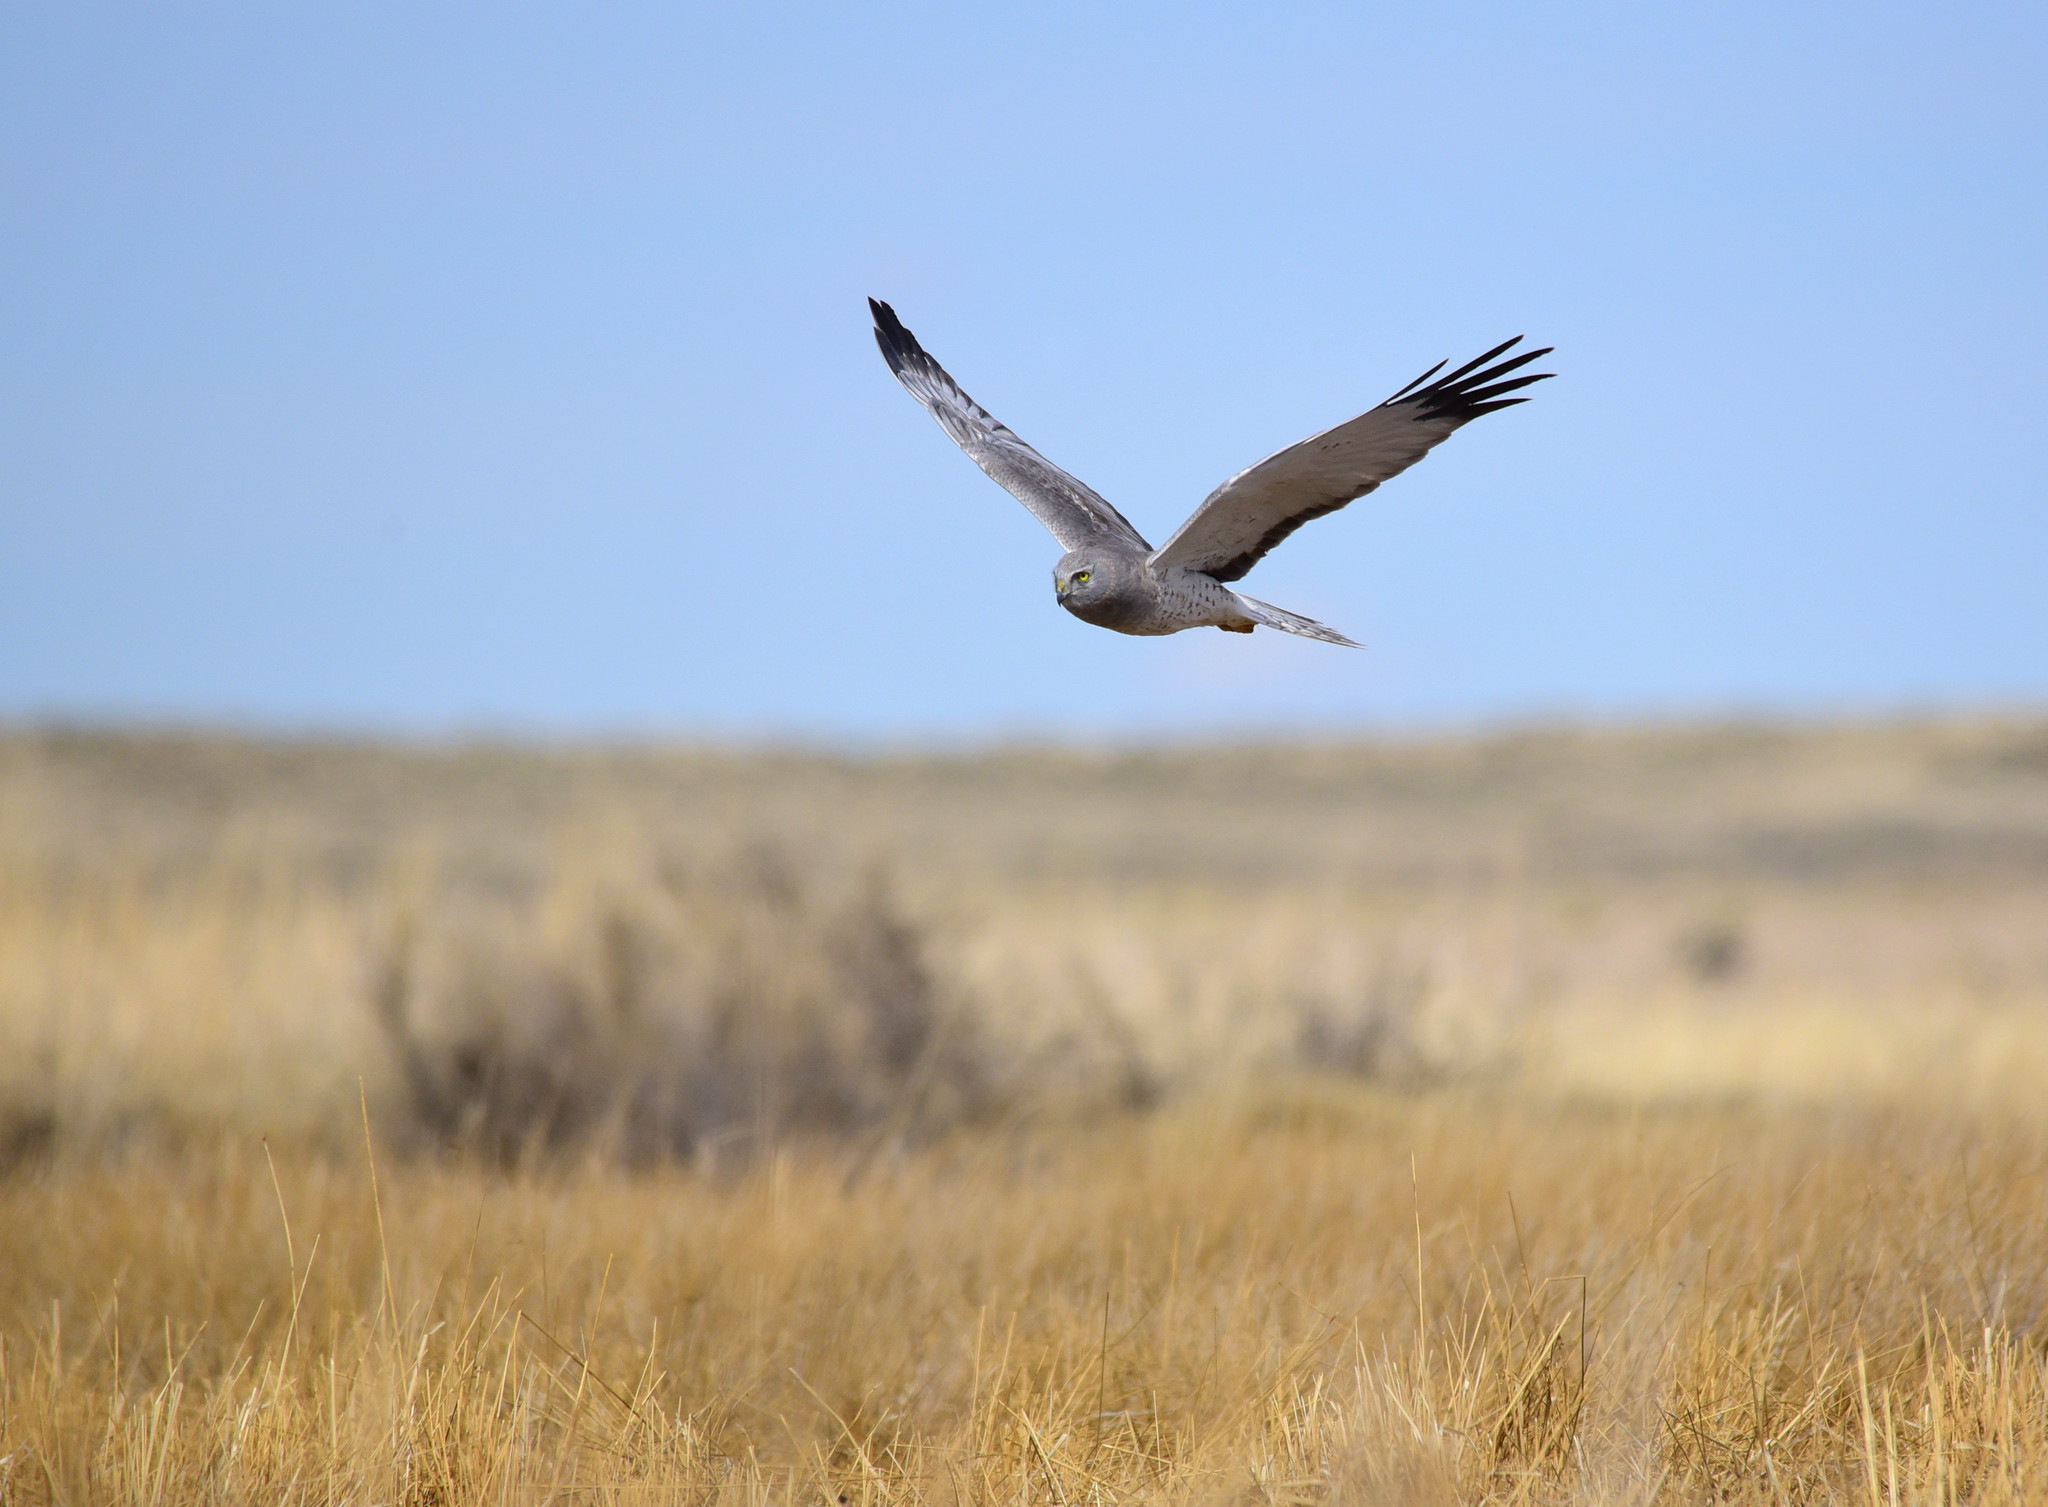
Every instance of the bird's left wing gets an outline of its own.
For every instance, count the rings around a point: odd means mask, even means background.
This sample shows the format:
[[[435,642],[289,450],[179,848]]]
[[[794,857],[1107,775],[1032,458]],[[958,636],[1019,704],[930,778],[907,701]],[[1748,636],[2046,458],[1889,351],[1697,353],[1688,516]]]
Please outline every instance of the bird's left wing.
[[[1068,551],[1094,544],[1121,543],[1146,552],[1151,548],[1133,526],[1104,498],[1037,452],[970,398],[952,377],[926,352],[887,304],[870,298],[878,346],[897,380],[929,411],[948,435],[995,481],[1019,499]]]
[[[1546,378],[1548,373],[1509,378],[1508,374],[1551,351],[1545,348],[1500,360],[1522,337],[1516,337],[1446,376],[1437,377],[1443,362],[1367,413],[1270,456],[1218,486],[1152,558],[1155,565],[1187,568],[1227,582],[1242,578],[1259,559],[1306,522],[1333,512],[1410,466],[1459,427],[1482,414],[1527,400],[1504,395]]]

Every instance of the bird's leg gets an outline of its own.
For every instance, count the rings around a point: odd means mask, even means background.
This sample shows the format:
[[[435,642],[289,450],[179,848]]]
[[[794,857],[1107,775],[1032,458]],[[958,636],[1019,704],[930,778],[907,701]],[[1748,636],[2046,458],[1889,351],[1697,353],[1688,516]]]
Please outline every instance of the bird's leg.
[[[1254,631],[1255,625],[1249,622],[1240,624],[1217,624],[1221,631],[1249,634]]]

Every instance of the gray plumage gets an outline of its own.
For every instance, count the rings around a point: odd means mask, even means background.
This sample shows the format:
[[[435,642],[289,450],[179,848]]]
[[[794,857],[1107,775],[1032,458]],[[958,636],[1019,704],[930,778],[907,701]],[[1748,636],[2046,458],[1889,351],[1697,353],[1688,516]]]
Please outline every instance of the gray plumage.
[[[1551,374],[1508,375],[1550,351],[1548,347],[1500,360],[1521,340],[1517,336],[1445,376],[1439,364],[1361,416],[1277,452],[1228,480],[1209,495],[1165,545],[1155,550],[1107,500],[1041,455],[976,403],[922,347],[887,304],[870,299],[878,345],[893,374],[975,462],[1038,517],[1066,551],[1053,570],[1058,603],[1082,621],[1130,635],[1162,635],[1202,626],[1247,633],[1263,625],[1351,648],[1354,642],[1319,623],[1234,592],[1229,586],[1304,523],[1339,509],[1415,463],[1457,428],[1485,413],[1527,400],[1506,396]]]

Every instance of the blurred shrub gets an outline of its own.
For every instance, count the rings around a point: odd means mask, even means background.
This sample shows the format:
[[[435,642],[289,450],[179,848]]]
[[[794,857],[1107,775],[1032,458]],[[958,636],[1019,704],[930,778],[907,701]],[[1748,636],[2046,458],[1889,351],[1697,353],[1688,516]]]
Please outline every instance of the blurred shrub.
[[[1412,1080],[1424,1071],[1416,1028],[1429,993],[1429,977],[1423,969],[1403,966],[1389,957],[1363,989],[1343,997],[1297,994],[1292,1001],[1296,1023],[1295,1057],[1298,1064],[1311,1070],[1373,1080]]]
[[[1726,985],[1737,979],[1749,965],[1750,945],[1744,932],[1735,922],[1713,921],[1694,926],[1680,935],[1676,942],[1677,956],[1684,971],[1698,983],[1711,986]]]
[[[533,909],[456,923],[412,913],[398,925],[372,979],[372,1006],[401,1071],[408,1136],[506,1161],[582,1148],[609,1150],[635,1161],[741,1153],[793,1132],[914,1136],[980,1112],[988,1100],[988,1079],[969,1017],[946,1004],[926,961],[924,939],[877,879],[835,896],[770,853],[702,870],[671,865],[641,884],[563,880]]]

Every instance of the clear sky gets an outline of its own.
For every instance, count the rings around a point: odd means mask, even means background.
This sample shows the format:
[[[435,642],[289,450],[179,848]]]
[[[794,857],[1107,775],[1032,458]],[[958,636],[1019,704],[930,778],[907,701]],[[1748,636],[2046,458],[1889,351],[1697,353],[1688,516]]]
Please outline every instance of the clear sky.
[[[896,738],[1248,732],[1559,716],[2048,702],[2048,441],[2040,360],[2048,325],[2048,7],[1997,3],[1125,4],[219,4],[21,3],[0,10],[0,718],[235,720],[271,726]],[[978,399],[1160,540],[1216,482],[1261,455],[1369,406],[1441,356],[1460,361],[1516,332],[1559,348],[1533,402],[1477,423],[1382,491],[1296,534],[1245,585],[1368,643],[1363,654],[1269,633],[1130,639],[1083,626],[1053,604],[1054,543],[893,385],[868,336],[864,295],[884,296]]]

